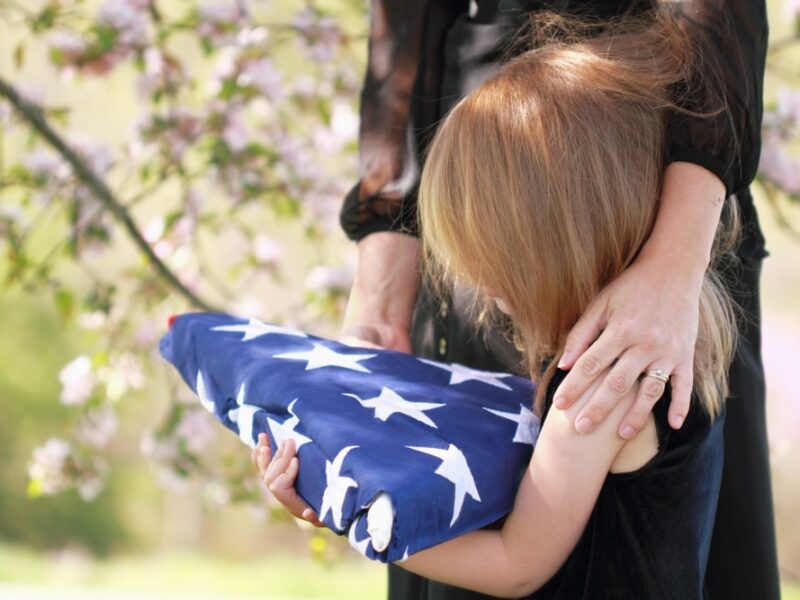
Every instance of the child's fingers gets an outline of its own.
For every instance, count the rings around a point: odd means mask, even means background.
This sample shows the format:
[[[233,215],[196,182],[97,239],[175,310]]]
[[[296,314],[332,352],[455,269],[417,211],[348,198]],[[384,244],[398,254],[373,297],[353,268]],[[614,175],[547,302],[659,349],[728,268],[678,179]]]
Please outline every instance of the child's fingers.
[[[313,510],[308,505],[297,493],[294,486],[299,468],[299,461],[298,457],[294,456],[286,463],[286,467],[284,471],[271,470],[269,477],[271,480],[268,484],[270,491],[277,500],[295,517],[306,520],[317,526],[323,526],[316,517]],[[313,515],[313,519],[309,518],[305,516],[308,511]]]
[[[265,474],[266,470],[272,459],[272,455],[270,447],[261,447],[257,457],[259,474],[263,478]]]
[[[255,468],[263,478],[263,469],[261,465],[262,461],[262,454],[266,449],[266,462],[268,463],[271,457],[271,449],[269,445],[269,437],[264,433],[259,433],[258,440],[256,445],[251,452],[250,458],[254,468]]]
[[[288,461],[285,450],[285,442],[282,442],[279,446],[277,451],[267,465],[266,460],[262,460],[262,466],[264,469],[264,480],[267,485],[270,485],[275,478],[284,471],[288,465]]]
[[[304,510],[301,517],[302,518],[317,527],[325,527],[324,523],[320,521],[316,513],[309,507]]]

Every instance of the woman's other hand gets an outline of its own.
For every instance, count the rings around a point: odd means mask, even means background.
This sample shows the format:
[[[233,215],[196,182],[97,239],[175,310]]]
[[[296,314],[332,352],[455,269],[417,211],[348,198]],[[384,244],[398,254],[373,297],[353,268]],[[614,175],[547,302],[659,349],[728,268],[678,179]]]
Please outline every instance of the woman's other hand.
[[[416,238],[396,232],[375,232],[364,237],[357,245],[357,263],[355,277],[346,312],[341,337],[342,341],[353,345],[379,347],[404,352],[411,352],[410,333],[411,323],[419,285],[419,242]]]
[[[657,219],[652,234],[634,263],[599,293],[570,332],[559,367],[570,371],[555,393],[554,406],[564,409],[572,405],[608,366],[612,367],[602,384],[576,419],[576,429],[583,433],[591,431],[605,418],[643,373],[657,368],[669,375],[672,391],[668,420],[673,428],[680,428],[689,409],[693,380],[694,351],[698,332],[700,293],[725,195],[724,183],[711,172],[693,163],[673,162],[666,170]],[[663,394],[665,384],[654,377],[644,377],[635,402],[622,421],[617,432],[622,438],[631,439],[643,426],[654,405]]]
[[[282,441],[273,458],[267,434],[262,432],[258,437],[258,443],[251,453],[251,462],[258,472],[262,480],[276,499],[295,517],[306,521],[317,527],[325,527],[311,507],[298,495],[294,487],[299,467],[299,459],[296,454],[295,441],[291,438]]]

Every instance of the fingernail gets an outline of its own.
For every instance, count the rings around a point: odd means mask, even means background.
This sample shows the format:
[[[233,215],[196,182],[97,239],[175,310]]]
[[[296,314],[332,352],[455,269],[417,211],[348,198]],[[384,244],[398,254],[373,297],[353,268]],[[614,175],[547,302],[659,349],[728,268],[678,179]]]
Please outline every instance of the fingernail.
[[[677,429],[681,427],[684,421],[684,416],[682,415],[675,415],[672,420],[672,426]]]
[[[620,436],[624,439],[629,440],[634,436],[634,429],[631,425],[627,425],[622,428],[620,432]]]
[[[553,401],[554,406],[557,408],[563,408],[563,405],[565,401],[563,396],[556,396]]]
[[[589,433],[593,425],[592,420],[586,417],[584,417],[578,420],[577,426],[577,430],[581,433]]]
[[[568,363],[571,358],[572,357],[571,352],[567,352],[565,351],[558,363],[558,368],[562,368]]]

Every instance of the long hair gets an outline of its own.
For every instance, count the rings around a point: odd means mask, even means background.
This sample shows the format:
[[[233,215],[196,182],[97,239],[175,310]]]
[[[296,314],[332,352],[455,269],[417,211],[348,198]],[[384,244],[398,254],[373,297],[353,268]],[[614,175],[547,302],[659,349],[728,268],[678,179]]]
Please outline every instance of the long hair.
[[[684,26],[669,9],[659,8],[611,22],[598,34],[596,25],[548,12],[536,14],[525,34],[534,46],[513,58],[495,75],[457,103],[444,120],[431,142],[421,178],[418,206],[423,244],[423,265],[437,286],[465,283],[474,288],[476,305],[485,309],[492,303],[482,293],[484,287],[493,287],[513,310],[513,337],[526,359],[528,373],[538,383],[535,405],[538,411],[569,332],[592,299],[634,261],[654,226],[665,165],[667,120],[673,111],[692,112],[681,105],[680,91],[695,74],[696,51]],[[727,372],[736,344],[735,308],[719,274],[736,241],[738,221],[734,202],[726,203],[700,296],[699,329],[694,362],[694,388],[709,416],[717,415],[728,392]]]

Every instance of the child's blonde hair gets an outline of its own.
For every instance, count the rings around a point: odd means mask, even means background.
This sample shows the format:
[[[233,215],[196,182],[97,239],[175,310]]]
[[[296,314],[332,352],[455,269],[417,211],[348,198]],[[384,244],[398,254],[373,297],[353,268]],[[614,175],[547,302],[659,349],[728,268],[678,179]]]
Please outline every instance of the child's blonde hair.
[[[696,53],[687,32],[668,10],[659,7],[642,15],[625,17],[598,34],[587,37],[588,24],[541,12],[536,18],[531,31],[536,46],[509,61],[502,70],[464,98],[448,114],[431,143],[422,174],[418,204],[425,266],[437,283],[465,282],[473,286],[481,306],[487,306],[482,288],[494,288],[513,310],[514,336],[527,359],[529,374],[537,381],[536,408],[540,409],[548,382],[563,351],[568,332],[598,292],[632,264],[651,232],[656,216],[666,153],[666,123],[671,111],[688,112],[675,97],[693,76]],[[708,414],[715,417],[728,393],[727,373],[736,345],[735,307],[719,276],[723,257],[730,256],[739,228],[734,202],[727,202],[701,292],[698,335],[694,361],[694,388]]]

